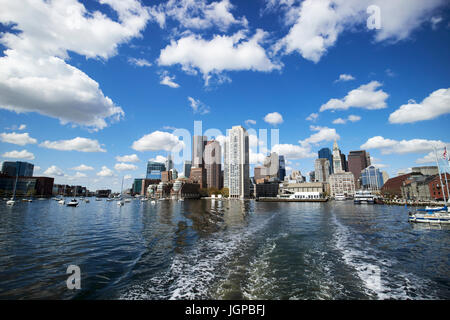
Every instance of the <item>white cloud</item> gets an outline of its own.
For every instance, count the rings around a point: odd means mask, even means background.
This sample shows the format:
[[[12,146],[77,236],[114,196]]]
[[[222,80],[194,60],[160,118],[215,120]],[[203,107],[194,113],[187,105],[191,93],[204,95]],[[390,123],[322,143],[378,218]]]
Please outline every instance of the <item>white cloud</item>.
[[[256,125],[256,121],[251,119],[249,119],[245,121],[245,124],[248,126],[252,125]]]
[[[151,158],[150,161],[160,162],[161,163],[165,163],[167,159],[167,158],[161,155],[157,155],[155,158]]]
[[[342,99],[331,99],[325,104],[320,107],[320,112],[327,110],[346,110],[352,107],[367,109],[369,110],[382,109],[387,107],[385,100],[390,96],[382,90],[375,90],[382,85],[376,81],[372,81],[369,83],[361,86],[351,91]]]
[[[26,125],[25,124],[21,124],[18,129],[18,130],[22,130],[26,129]]]
[[[73,177],[76,178],[84,178],[88,176],[84,173],[78,172],[77,171]]]
[[[174,151],[181,150],[184,146],[184,142],[179,140],[179,138],[171,133],[159,131],[155,131],[151,133],[144,136],[138,140],[133,142],[132,147],[134,150],[141,151],[158,151],[162,150],[169,151]]]
[[[184,28],[193,29],[204,29],[216,26],[223,31],[227,30],[230,26],[235,25],[247,26],[248,23],[245,17],[238,19],[236,19],[230,11],[235,7],[228,0],[214,1],[209,4],[204,0],[187,0],[182,1],[176,0],[170,0],[166,2],[149,8],[150,16],[159,24],[161,28],[165,28],[167,19],[168,18],[175,20]]]
[[[114,176],[114,175],[113,171],[106,166],[102,166],[101,172],[100,170],[97,174],[97,176],[106,177],[110,177]]]
[[[48,168],[48,169],[44,171],[44,175],[55,176],[64,176],[64,172],[61,169],[54,165],[53,165]]]
[[[114,104],[112,100],[104,95],[97,82],[80,70],[65,62],[70,59],[68,51],[74,52],[85,57],[107,59],[117,53],[118,46],[134,37],[139,36],[149,17],[147,11],[136,1],[99,0],[103,4],[107,4],[117,13],[118,21],[114,21],[99,11],[89,12],[84,5],[75,0],[57,1],[16,1],[0,0],[0,23],[12,26],[13,32],[0,33],[0,43],[7,48],[0,60],[0,108],[20,113],[33,112],[59,119],[63,124],[70,123],[81,125],[97,130],[107,126],[106,120],[116,121],[124,115],[123,110]]]
[[[93,167],[82,164],[76,167],[70,169],[72,170],[83,171],[95,170],[94,169]]]
[[[115,163],[114,169],[118,171],[132,170],[136,170],[137,168],[137,166],[132,164],[126,163],[117,163],[116,165]]]
[[[137,155],[135,154],[130,154],[132,155],[116,156],[115,158],[117,161],[122,162],[138,162],[140,161]]]
[[[146,59],[140,58],[136,58],[130,57],[129,59],[128,57],[128,62],[133,65],[140,67],[150,67],[152,64],[148,61]]]
[[[418,0],[399,0],[395,1],[377,0],[305,0],[299,5],[297,1],[282,1],[282,4],[288,7],[286,17],[289,22],[296,21],[293,25],[286,36],[278,41],[274,47],[275,52],[282,50],[285,55],[297,51],[302,57],[317,63],[336,42],[340,34],[347,30],[358,28],[371,32],[366,26],[368,15],[366,11],[370,5],[379,6],[381,14],[381,29],[375,30],[375,41],[386,41],[395,42],[408,38],[412,32],[430,18],[436,8],[444,4],[446,0],[432,0],[428,1]]]
[[[265,154],[261,153],[257,153],[250,149],[249,152],[249,163],[252,164],[261,164],[263,163],[265,158]]]
[[[364,144],[359,147],[362,149],[380,149],[383,154],[395,154],[418,153],[422,153],[431,151],[434,147],[441,148],[445,147],[445,142],[438,140],[415,139],[407,140],[401,140],[401,141],[390,139],[386,139],[381,136],[376,136],[367,140]]]
[[[344,82],[354,80],[356,79],[351,75],[349,74],[340,74],[339,78],[334,82]]]
[[[21,134],[14,132],[10,133],[1,133],[0,136],[0,140],[3,142],[10,143],[23,146],[27,144],[33,144],[38,143],[36,139],[30,137],[28,133],[23,133]]]
[[[125,175],[124,178],[124,180],[128,180],[132,179],[132,176],[128,174],[129,175]]]
[[[264,117],[264,121],[270,124],[275,125],[280,124],[283,122],[283,118],[281,114],[277,112],[272,112],[274,113],[269,113]]]
[[[248,39],[242,30],[230,36],[224,35],[216,35],[210,40],[206,40],[197,35],[188,35],[176,41],[171,39],[171,43],[162,50],[158,59],[158,64],[164,66],[169,66],[177,64],[181,65],[183,70],[189,73],[196,73],[198,69],[203,75],[206,86],[212,74],[219,74],[224,71],[237,71],[242,70],[263,71],[268,72],[282,67],[271,62],[267,56],[265,50],[260,44],[268,34],[259,28],[252,38]]]
[[[318,113],[311,113],[306,119],[306,120],[311,121],[316,121],[318,119],[319,115]]]
[[[35,159],[35,158],[34,154],[25,150],[20,151],[14,150],[15,151],[5,152],[6,153],[2,154],[2,157],[7,158],[20,159],[31,160]]]
[[[313,134],[309,137],[303,140],[299,141],[300,145],[304,146],[305,147],[312,144],[318,144],[319,142],[326,141],[330,141],[339,140],[340,138],[339,134],[337,134],[336,129],[332,128],[316,126],[310,126],[310,130],[315,131],[317,132]]]
[[[166,85],[172,88],[178,88],[179,86],[179,84],[178,84],[173,81],[175,78],[175,76],[170,76],[167,71],[164,71],[161,76],[160,84]]]
[[[347,119],[338,118],[332,121],[334,122],[331,123],[336,124],[346,124],[348,120],[349,121],[352,122],[356,122],[361,120],[361,117],[356,115],[349,115]]]
[[[190,105],[194,113],[197,113],[202,115],[210,112],[210,108],[202,102],[191,97],[188,97],[188,99],[190,103]]]
[[[291,159],[295,159],[314,158],[316,155],[316,153],[311,152],[309,146],[303,147],[303,146],[288,144],[278,144],[272,147],[272,152],[276,152],[280,155],[284,155],[287,158]]]
[[[437,157],[439,161],[444,161],[443,159],[445,158],[443,156],[444,152],[444,148],[441,144],[441,147],[437,148],[436,149],[436,154],[434,150],[430,152],[423,157],[416,160],[417,165],[418,164],[431,163],[436,164],[436,157]],[[448,149],[447,151],[447,160],[448,158]],[[442,162],[441,163],[442,166]]]
[[[433,92],[420,103],[416,103],[415,101],[410,101],[406,104],[401,106],[389,116],[389,123],[413,123],[419,121],[430,120],[438,117],[442,115],[450,113],[450,88],[446,89],[440,89]]]
[[[385,70],[386,75],[390,77],[395,77],[396,75],[392,70],[388,68],[388,69]]]
[[[106,150],[102,149],[98,141],[86,138],[76,137],[76,138],[69,140],[49,141],[45,141],[40,144],[41,148],[42,147],[64,151],[69,151],[92,152],[106,152]]]

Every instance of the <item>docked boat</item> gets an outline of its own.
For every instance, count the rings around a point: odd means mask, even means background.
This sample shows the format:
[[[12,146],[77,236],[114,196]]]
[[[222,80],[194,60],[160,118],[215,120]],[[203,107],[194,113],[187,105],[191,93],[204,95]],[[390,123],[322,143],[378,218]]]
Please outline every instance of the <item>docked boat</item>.
[[[339,193],[337,194],[335,194],[334,199],[336,201],[345,201],[346,199],[346,198],[345,194]]]
[[[450,224],[450,208],[445,206],[440,208],[433,208],[417,209],[414,213],[410,212],[408,220],[411,222],[415,222],[445,224]]]
[[[64,205],[65,204],[65,200],[66,199],[62,198],[58,200],[58,204],[60,204]]]
[[[118,196],[117,201],[118,199],[117,205],[119,206],[123,206],[125,202],[124,201],[122,198],[123,194],[122,196],[123,188],[123,183],[124,177],[122,177],[122,181],[121,190],[120,196]]]
[[[374,204],[375,202],[375,197],[370,190],[357,190],[354,196],[354,203],[357,204]]]

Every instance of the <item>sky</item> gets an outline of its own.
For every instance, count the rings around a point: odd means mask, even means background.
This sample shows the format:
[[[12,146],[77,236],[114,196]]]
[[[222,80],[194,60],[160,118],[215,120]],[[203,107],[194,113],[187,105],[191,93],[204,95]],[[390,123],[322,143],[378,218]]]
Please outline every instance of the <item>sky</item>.
[[[182,160],[191,158],[191,140],[195,121],[201,122],[202,133],[222,141],[227,129],[239,124],[249,130],[251,146],[250,160],[253,169],[271,149],[285,156],[288,170],[300,170],[305,177],[313,169],[318,149],[332,147],[335,139],[343,153],[363,149],[369,152],[375,165],[392,177],[415,166],[434,165],[434,146],[441,156],[444,146],[450,147],[449,121],[450,105],[450,4],[444,0],[278,0],[237,1],[233,0],[172,0],[166,1],[108,0],[0,1],[0,161],[27,161],[35,164],[35,176],[55,176],[55,183],[81,184],[92,190],[108,188],[120,192],[122,177],[129,188],[134,178],[145,177],[147,160],[163,160],[171,150],[179,153],[175,166],[182,173]]]

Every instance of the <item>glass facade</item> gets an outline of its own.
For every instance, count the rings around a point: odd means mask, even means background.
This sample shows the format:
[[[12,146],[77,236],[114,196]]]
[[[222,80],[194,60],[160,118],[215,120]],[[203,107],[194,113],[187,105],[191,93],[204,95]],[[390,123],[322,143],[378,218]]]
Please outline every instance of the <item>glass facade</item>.
[[[280,155],[279,158],[279,168],[278,179],[281,181],[283,181],[286,175],[285,162],[284,156],[282,155]]]
[[[361,186],[366,189],[373,190],[380,190],[384,183],[383,178],[383,176],[379,169],[378,169],[373,166],[370,166],[365,169],[361,171]]]
[[[149,161],[147,165],[147,173],[146,178],[149,179],[157,179],[161,180],[161,173],[162,171],[166,171],[166,167],[164,163],[157,162],[153,161]]]
[[[2,165],[2,173],[3,173],[9,176],[14,176],[18,175],[20,177],[32,177],[33,175],[34,165],[30,163],[18,161],[13,162],[11,161],[4,161]]]
[[[329,174],[332,174],[333,172],[333,159],[331,150],[328,148],[323,148],[318,151],[318,158],[327,159],[329,160],[329,165],[330,163],[329,170]]]

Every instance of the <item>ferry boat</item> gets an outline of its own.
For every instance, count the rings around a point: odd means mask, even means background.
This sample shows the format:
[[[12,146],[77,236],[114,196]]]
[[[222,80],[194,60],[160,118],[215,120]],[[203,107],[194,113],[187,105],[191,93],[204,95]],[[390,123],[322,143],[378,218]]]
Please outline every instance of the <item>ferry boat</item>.
[[[336,194],[334,198],[335,201],[345,201],[346,199],[346,198],[345,194]]]
[[[373,195],[371,191],[367,190],[360,190],[356,192],[354,196],[354,203],[357,204],[374,204],[375,200],[375,196]]]

